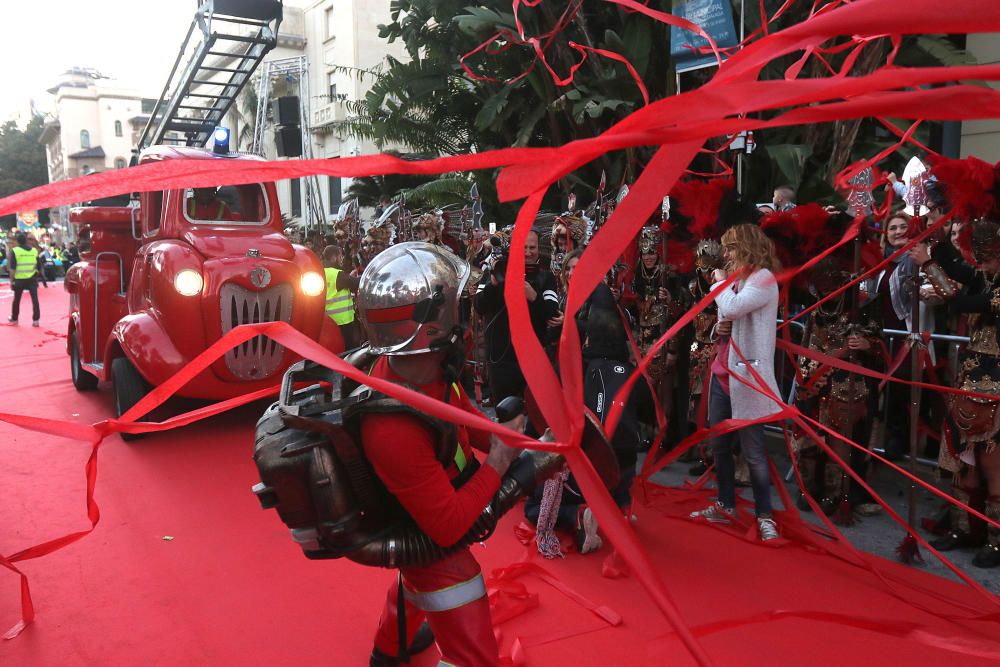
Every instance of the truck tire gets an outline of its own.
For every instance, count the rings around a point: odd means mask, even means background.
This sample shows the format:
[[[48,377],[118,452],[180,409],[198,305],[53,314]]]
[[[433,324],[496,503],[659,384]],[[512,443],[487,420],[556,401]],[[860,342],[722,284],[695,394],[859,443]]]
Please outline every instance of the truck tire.
[[[149,388],[146,382],[133,365],[126,357],[122,356],[115,359],[112,364],[112,377],[115,415],[119,418],[144,397],[148,393]],[[122,432],[120,434],[123,441],[131,441],[141,438],[145,434],[133,434]],[[141,416],[136,421],[142,420],[145,416]]]
[[[82,368],[79,349],[77,332],[75,330],[70,334],[69,341],[69,346],[71,370],[71,375],[74,387],[79,391],[90,391],[95,389],[98,384],[98,378]]]

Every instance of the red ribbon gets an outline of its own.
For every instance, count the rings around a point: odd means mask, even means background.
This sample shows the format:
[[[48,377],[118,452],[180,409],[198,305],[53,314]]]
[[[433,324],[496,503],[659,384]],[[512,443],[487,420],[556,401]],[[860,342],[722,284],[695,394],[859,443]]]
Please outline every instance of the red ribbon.
[[[883,68],[868,76],[758,82],[760,71],[777,58],[805,49],[821,55],[824,43],[836,36],[1000,32],[1000,5],[993,0],[970,0],[949,4],[934,0],[909,0],[905,12],[895,11],[880,0],[860,0],[852,3],[816,3],[811,19],[781,32],[770,33],[731,56],[708,84],[694,91],[648,104],[599,136],[554,148],[510,149],[418,162],[404,161],[386,156],[270,162],[231,161],[222,159],[167,161],[55,183],[0,199],[0,215],[131,192],[267,181],[316,174],[351,177],[395,173],[437,173],[502,167],[497,189],[503,201],[528,197],[518,218],[509,269],[516,282],[524,277],[523,242],[544,193],[553,183],[608,151],[659,144],[656,155],[582,257],[570,287],[568,315],[572,315],[690,163],[707,138],[755,129],[869,116],[913,119],[970,119],[995,117],[1000,101],[1000,92],[966,85],[923,88],[965,80],[1000,80],[1000,65],[921,69]],[[517,356],[559,442],[542,444],[516,436],[485,420],[393,384],[364,377],[373,387],[443,419],[504,435],[518,445],[564,452],[603,529],[700,664],[710,661],[684,624],[656,572],[578,446],[582,422],[578,337],[574,327],[564,325],[559,356],[565,375],[560,386],[531,331],[523,292],[506,287]],[[316,343],[296,336],[281,324],[235,329],[191,365],[201,371],[234,344],[263,332],[296,352],[354,378],[357,373]],[[25,427],[91,442],[93,450],[88,466],[88,514],[95,525],[99,516],[92,500],[91,475],[96,475],[96,450],[103,436],[116,431],[140,432],[158,430],[158,425],[132,425],[127,419],[101,422],[90,427],[8,415],[7,420]],[[144,414],[193,375],[159,387],[125,416]],[[626,0],[610,1],[667,23],[677,19]],[[61,538],[17,554],[22,560],[43,547],[55,550],[87,532]],[[31,612],[26,580],[22,579],[22,622],[30,622]],[[768,121],[745,116],[750,112],[780,112]],[[541,0],[514,1],[514,5],[536,6]],[[14,557],[7,557],[0,564],[13,570]]]

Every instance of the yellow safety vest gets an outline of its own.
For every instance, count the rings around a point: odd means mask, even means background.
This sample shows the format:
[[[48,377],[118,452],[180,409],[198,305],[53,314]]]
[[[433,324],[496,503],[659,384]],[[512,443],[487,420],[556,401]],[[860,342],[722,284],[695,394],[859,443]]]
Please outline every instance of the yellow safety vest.
[[[456,443],[456,451],[454,461],[457,467],[460,472],[464,471],[467,464],[466,456],[460,444],[461,443]],[[452,388],[455,393],[457,398],[461,399],[461,392],[460,385],[456,382],[452,384]]]
[[[25,249],[19,246],[14,246],[13,252],[16,265],[14,273],[14,279],[19,280],[29,279],[37,274],[37,266],[38,252],[35,248]]]
[[[333,268],[326,268],[324,272],[326,277],[326,293],[325,312],[338,326],[352,323],[355,319],[354,304],[350,290],[346,289],[336,290],[337,278],[341,270]]]

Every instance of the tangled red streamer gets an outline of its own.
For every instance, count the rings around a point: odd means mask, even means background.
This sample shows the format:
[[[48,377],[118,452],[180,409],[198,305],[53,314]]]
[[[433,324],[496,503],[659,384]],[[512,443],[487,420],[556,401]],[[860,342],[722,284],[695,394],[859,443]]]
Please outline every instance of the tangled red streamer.
[[[909,0],[905,12],[877,0],[826,3],[816,1],[811,19],[776,33],[762,27],[763,37],[730,56],[710,82],[699,89],[647,105],[597,137],[575,141],[559,148],[503,150],[420,162],[403,161],[386,156],[283,162],[178,161],[150,164],[44,186],[0,200],[0,215],[135,191],[236,184],[322,174],[353,177],[390,173],[433,173],[503,167],[497,187],[504,202],[526,197],[515,228],[507,292],[517,357],[558,441],[543,445],[521,437],[517,444],[563,452],[603,529],[700,665],[711,662],[676,610],[662,581],[578,446],[582,425],[582,379],[579,373],[579,342],[575,327],[564,324],[559,353],[564,376],[557,379],[537,340],[530,336],[524,294],[510,288],[524,275],[523,243],[546,190],[560,178],[609,151],[639,146],[660,146],[650,163],[583,256],[572,279],[565,322],[573,322],[573,315],[686,168],[707,138],[763,128],[865,117],[955,120],[993,118],[1000,103],[1000,91],[963,85],[928,88],[924,86],[971,80],[1000,80],[1000,66],[922,68],[883,67],[868,75],[851,77],[845,67],[828,79],[757,81],[763,67],[776,58],[800,51],[821,55],[824,42],[838,36],[878,37],[910,34],[1000,32],[1000,5],[992,0],[969,0],[948,4],[935,0]],[[132,424],[131,418],[144,414],[234,344],[263,333],[307,357],[352,377],[357,372],[325,350],[280,325],[261,325],[229,333],[177,377],[155,390],[120,420],[110,420],[88,427],[14,415],[0,415],[5,420],[30,429],[91,442],[93,448],[88,467],[88,515],[95,526],[100,517],[93,496],[97,450],[103,437],[114,431],[143,432],[176,426],[175,420],[162,425]],[[375,383],[375,388],[444,419],[492,432],[503,431],[494,424],[395,385]],[[5,557],[0,563],[16,572],[15,563],[50,552],[86,535],[86,530]],[[608,0],[675,26],[680,20],[631,0]],[[26,578],[22,576],[22,625],[33,618]],[[775,110],[779,115],[769,120],[747,118],[746,113]],[[791,407],[779,416],[791,416],[820,439]],[[514,1],[514,5],[536,6],[541,0]],[[190,413],[178,421],[194,420]]]

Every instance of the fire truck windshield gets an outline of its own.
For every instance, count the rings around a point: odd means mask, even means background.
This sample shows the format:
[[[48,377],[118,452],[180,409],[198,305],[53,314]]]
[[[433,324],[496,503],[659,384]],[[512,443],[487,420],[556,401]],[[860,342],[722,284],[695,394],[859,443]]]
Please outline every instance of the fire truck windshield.
[[[262,225],[268,222],[270,213],[266,194],[261,184],[246,184],[248,185],[195,188],[185,189],[182,211],[186,220],[193,224],[215,224]]]

